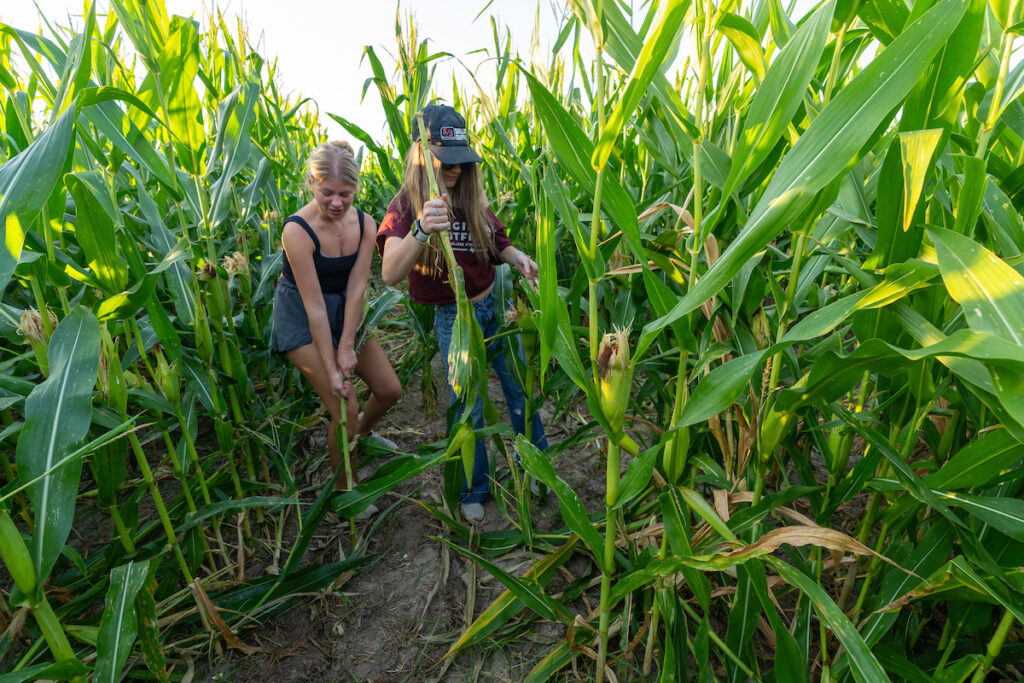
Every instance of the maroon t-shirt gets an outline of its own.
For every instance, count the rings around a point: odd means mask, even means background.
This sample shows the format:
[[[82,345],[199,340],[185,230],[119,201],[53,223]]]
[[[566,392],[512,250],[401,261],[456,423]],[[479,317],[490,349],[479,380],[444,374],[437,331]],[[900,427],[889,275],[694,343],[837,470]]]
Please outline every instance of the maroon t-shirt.
[[[463,269],[467,297],[471,299],[486,290],[494,281],[496,261],[489,259],[480,260],[476,254],[464,215],[456,211],[449,235],[456,261]],[[455,294],[448,283],[447,266],[442,257],[440,274],[433,267],[428,273],[417,263],[408,275],[411,300],[421,303],[437,305],[455,302]],[[378,251],[382,256],[386,241],[391,237],[405,238],[417,216],[404,195],[400,195],[392,201],[379,227],[376,239]],[[506,233],[506,228],[488,207],[487,217],[498,253],[511,245]]]

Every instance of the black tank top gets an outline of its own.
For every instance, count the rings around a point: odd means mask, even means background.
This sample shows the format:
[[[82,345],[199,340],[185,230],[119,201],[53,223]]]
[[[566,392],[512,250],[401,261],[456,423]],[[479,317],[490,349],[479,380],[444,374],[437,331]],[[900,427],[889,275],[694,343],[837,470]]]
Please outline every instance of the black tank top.
[[[321,253],[321,246],[318,238],[311,226],[301,217],[297,215],[292,215],[285,219],[284,223],[294,222],[301,226],[310,237],[314,246],[313,261],[322,292],[337,294],[346,292],[349,276],[358,255],[358,246],[356,252],[338,257],[327,257]],[[295,280],[291,266],[285,252],[283,263],[282,276],[294,284]],[[364,213],[356,208],[359,227],[359,245],[363,237]]]

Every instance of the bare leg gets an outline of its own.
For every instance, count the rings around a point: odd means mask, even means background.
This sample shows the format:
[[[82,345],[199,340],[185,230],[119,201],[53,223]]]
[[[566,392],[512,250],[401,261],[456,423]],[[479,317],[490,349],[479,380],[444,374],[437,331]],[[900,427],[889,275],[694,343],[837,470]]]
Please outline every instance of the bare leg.
[[[364,406],[362,419],[359,424],[356,433],[360,436],[368,435],[376,424],[383,416],[401,397],[402,387],[396,374],[378,340],[371,336],[362,347],[357,358],[356,374],[367,384],[371,394]]]
[[[336,469],[343,467],[335,485],[336,490],[346,490],[350,488],[342,463],[342,457],[337,440],[335,437],[340,420],[340,401],[331,391],[326,372],[319,354],[312,343],[289,351],[288,356],[293,363],[302,373],[324,403],[330,415],[330,422],[327,438],[328,450],[332,467]],[[356,424],[358,413],[358,405],[355,398],[355,392],[350,388],[346,406],[350,440],[354,437],[352,426]],[[349,462],[353,478],[352,486],[356,486],[356,463],[350,454]]]

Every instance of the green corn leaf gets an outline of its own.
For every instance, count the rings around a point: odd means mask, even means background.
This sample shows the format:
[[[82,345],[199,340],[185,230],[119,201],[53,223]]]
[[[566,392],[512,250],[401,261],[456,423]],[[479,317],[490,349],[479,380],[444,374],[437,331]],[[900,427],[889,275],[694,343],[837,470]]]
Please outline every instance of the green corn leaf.
[[[923,285],[933,272],[927,266],[911,264],[894,270],[894,279],[888,279],[870,289],[845,297],[806,316],[790,330],[780,342],[766,349],[735,358],[717,367],[701,380],[688,401],[675,427],[698,424],[721,412],[738,398],[766,356],[780,352],[794,344],[827,334],[843,323],[856,311],[880,307],[897,301]],[[842,366],[844,378],[852,371],[852,365]],[[1004,356],[1008,353],[1014,358],[1012,349],[1004,349],[1000,350]],[[957,344],[953,342],[944,348],[957,348]],[[826,385],[834,390],[840,383]],[[865,360],[865,364],[870,365],[873,361]],[[902,367],[902,361],[895,361]],[[822,371],[821,376],[828,377]]]
[[[603,563],[603,555],[604,541],[590,520],[582,503],[574,490],[556,474],[547,457],[523,436],[519,435],[516,440],[516,447],[521,457],[522,464],[527,473],[540,481],[557,496],[563,518],[570,529],[580,537],[593,555],[599,566]]]
[[[934,491],[935,494],[943,499],[950,505],[963,509],[987,524],[1019,542],[1024,542],[1024,501],[1016,498],[987,496],[978,496],[955,492]]]
[[[53,100],[55,105],[52,109],[52,116],[55,117],[64,110],[66,105],[76,96],[78,92],[88,85],[91,73],[92,41],[92,35],[96,22],[95,3],[91,3],[85,18],[85,22],[81,32],[73,37],[59,82],[58,91]]]
[[[74,139],[76,108],[73,104],[26,149],[0,166],[0,227],[3,231],[4,248],[0,248],[0,286],[5,287],[9,280],[20,257],[26,234],[32,228],[36,217],[59,182]]]
[[[976,653],[951,662],[942,670],[941,675],[931,677],[911,663],[907,662],[907,667],[899,671],[889,668],[894,672],[911,680],[926,683],[962,683],[968,680],[975,671],[984,664],[985,658],[982,654]],[[912,668],[917,670],[911,674]],[[895,652],[893,656],[899,656]]]
[[[336,493],[331,504],[336,514],[343,517],[349,517],[355,515],[385,493],[393,489],[407,479],[440,463],[446,457],[443,450],[429,456],[414,456],[410,455],[395,457],[379,468],[368,478],[364,480],[354,489],[341,493]]]
[[[667,284],[660,279],[650,268],[643,270],[642,274],[647,295],[652,307],[658,316],[667,314],[678,297]],[[689,328],[683,321],[677,321],[672,324],[672,329],[678,344],[684,349],[693,350],[697,349],[697,342]]]
[[[982,487],[999,475],[1008,470],[1024,456],[1024,445],[1005,429],[996,429],[982,435],[979,439],[971,441],[938,470],[925,478],[925,484],[933,488],[953,490]]]
[[[53,663],[41,664],[27,667],[8,673],[0,674],[0,683],[24,683],[43,680],[64,681],[69,681],[84,677],[91,671],[88,667],[76,659]]]
[[[914,589],[922,583],[921,577],[929,576],[948,560],[953,547],[953,529],[949,524],[941,522],[930,527],[919,543],[915,545],[910,557],[900,563],[905,571],[895,568],[890,568],[881,583],[878,595],[878,605],[886,605]],[[871,614],[859,630],[867,645],[874,645],[885,635],[895,622],[898,616],[897,612]]]
[[[972,602],[982,602],[1001,606],[1013,613],[1019,621],[1024,621],[1024,607],[1018,595],[1013,593],[1007,588],[1007,584],[1017,584],[1020,579],[1020,569],[1015,569],[989,575],[981,575],[964,556],[957,556],[930,575],[920,587],[900,597],[900,603],[921,597],[931,599]]]
[[[920,502],[930,507],[958,528],[963,527],[963,523],[940,498],[938,494],[927,487],[886,438],[876,430],[862,424],[854,415],[844,408],[833,404],[831,411],[854,431],[862,436],[871,447],[879,450],[891,466],[898,479],[908,493]]]
[[[176,176],[170,172],[165,162],[153,146],[153,143],[117,105],[112,102],[107,101],[95,104],[82,112],[81,118],[93,125],[99,134],[160,181],[161,185],[176,193],[178,184]],[[151,116],[155,116],[146,104],[125,92],[111,88],[104,88],[105,91],[117,91],[117,99],[131,102]],[[126,170],[136,172],[133,167],[128,166]],[[127,129],[122,132],[122,126]]]
[[[119,24],[128,36],[136,50],[152,72],[157,63],[157,54],[154,50],[166,42],[169,30],[169,21],[163,2],[141,5],[123,0],[112,0],[110,4],[112,10],[116,13]]]
[[[1000,336],[1024,347],[1024,277],[989,250],[967,237],[939,228],[933,228],[927,231],[935,245],[944,283],[951,297],[960,304],[971,328]]]
[[[1005,254],[1018,254],[1024,251],[1024,222],[1007,195],[994,182],[986,182],[982,216],[993,236],[998,252]]]
[[[437,540],[449,546],[457,552],[481,565],[501,583],[519,600],[539,615],[548,620],[565,624],[571,623],[573,617],[562,604],[550,596],[546,595],[533,577],[518,579],[502,569],[494,563],[480,555],[458,545],[445,538],[438,537]]]
[[[339,467],[329,479],[324,483],[313,504],[301,521],[295,542],[289,552],[283,568],[278,576],[274,578],[272,586],[261,595],[256,605],[261,606],[268,600],[277,593],[278,589],[294,574],[300,571],[299,566],[315,531],[323,518],[329,510],[332,499],[337,493],[334,488],[339,474],[343,468]]]
[[[129,171],[136,181],[136,190],[135,197],[142,214],[146,221],[150,233],[141,237],[148,247],[156,254],[164,258],[176,250],[181,242],[176,235],[167,228],[161,211],[152,197],[146,189],[144,180],[138,171],[129,166]],[[184,325],[191,326],[194,318],[195,303],[194,282],[193,277],[186,264],[176,261],[168,267],[163,276],[173,298],[175,315]]]
[[[658,444],[642,452],[631,460],[625,475],[621,477],[619,495],[615,505],[616,509],[622,507],[646,490],[651,481],[652,475],[659,456],[664,448],[659,444]]]
[[[761,83],[765,76],[767,69],[764,53],[761,43],[761,37],[755,27],[748,21],[742,17],[728,12],[720,12],[716,27],[732,44],[741,60],[754,76],[755,83]]]
[[[283,252],[279,251],[268,258],[265,258],[258,269],[259,277],[258,283],[254,288],[254,292],[253,296],[254,300],[268,300],[272,301],[274,284],[283,269]]]
[[[933,129],[904,132],[899,133],[899,139],[903,169],[903,218],[902,225],[904,232],[910,229],[927,176],[933,167],[931,161],[942,135],[942,131]]]
[[[523,533],[517,529],[509,529],[485,531],[481,532],[456,519],[445,512],[437,506],[418,500],[416,502],[427,513],[442,523],[453,533],[472,545],[486,556],[495,557],[506,555],[525,543]]]
[[[763,351],[744,355],[733,359],[717,367],[704,377],[694,390],[686,404],[675,427],[687,426],[703,422],[722,411],[738,397],[751,378],[755,370],[761,363],[765,355]]]
[[[207,165],[207,179],[217,165],[213,162],[219,158],[219,175],[210,187],[210,225],[215,226],[221,225],[228,215],[231,201],[236,191],[233,182],[236,175],[247,167],[254,150],[250,140],[251,130],[256,121],[259,96],[259,84],[250,79],[228,94],[220,103],[217,116],[218,126],[214,143]]]
[[[857,681],[870,682],[889,680],[887,675],[855,627],[817,582],[802,572],[776,557],[768,556],[765,560],[774,567],[785,581],[800,590],[812,602],[822,621],[832,632],[843,646],[845,650],[844,658],[848,659],[853,676]]]
[[[48,72],[44,65],[51,66],[54,72],[62,72],[66,62],[66,56],[65,49],[39,33],[32,32],[13,28],[5,24],[0,23],[0,31],[8,35],[16,41],[26,59],[34,77],[38,82],[37,86],[40,92],[48,101],[52,102],[56,95],[56,89],[51,81],[52,74]]]
[[[116,567],[111,572],[105,607],[101,618],[99,634],[97,641],[97,658],[94,677],[94,681],[111,682],[119,680],[124,666],[132,649],[138,631],[136,614],[134,605],[136,596],[143,587],[148,573],[148,561],[130,562]]]
[[[601,20],[606,50],[625,72],[632,72],[635,64],[644,46],[644,41],[633,28],[632,22],[623,14],[617,3],[607,3],[602,6]],[[692,156],[693,139],[699,136],[699,132],[694,125],[688,109],[666,76],[659,72],[654,75],[651,82],[652,91],[662,104],[668,116],[664,122],[670,128],[673,138],[678,141],[679,149],[689,160]],[[586,23],[587,15],[583,0],[569,0],[569,4],[576,16]]]
[[[858,8],[858,16],[869,28],[874,36],[883,44],[888,45],[899,35],[908,19],[909,11],[902,0],[876,0],[872,2],[862,2]]]
[[[180,368],[188,386],[195,394],[208,414],[214,414],[217,401],[214,395],[214,391],[210,384],[210,378],[207,371],[196,358],[185,356]]]
[[[828,3],[816,11],[814,15],[803,23],[800,28],[775,59],[765,74],[763,83],[755,92],[747,112],[743,130],[738,139],[733,163],[722,193],[728,196],[765,160],[784,132],[799,108],[827,41],[829,24],[833,14],[834,3]]]
[[[401,185],[401,181],[392,168],[392,159],[388,151],[375,142],[367,132],[352,122],[331,112],[326,114],[333,119],[359,141],[377,157],[379,166],[389,184],[396,187]]]
[[[852,385],[866,372],[889,376],[903,370],[909,363],[933,357],[958,356],[984,361],[990,365],[1004,369],[1008,376],[1024,371],[1024,349],[993,335],[963,329],[939,342],[921,349],[900,349],[878,339],[871,339],[863,343],[852,353],[844,358],[830,352],[812,366],[806,386],[783,392],[776,405],[788,411],[814,400],[832,401]],[[1013,402],[1013,395],[1002,396],[997,386],[997,392],[1004,404]]]
[[[560,165],[583,187],[593,196],[596,186],[596,174],[590,162],[594,152],[593,145],[575,120],[538,79],[527,71],[521,69],[517,72],[526,77],[531,93],[531,97],[553,152]],[[643,253],[635,204],[615,177],[609,173],[605,173],[603,189],[605,205],[616,230],[621,230],[634,256],[643,263]]]
[[[1003,95],[1000,99],[999,103],[999,107],[996,114],[996,121],[1003,115],[1008,105],[1017,100],[1024,91],[1024,65],[1018,63],[1010,72],[1007,76],[1004,86]]]
[[[814,120],[783,160],[740,234],[722,256],[668,315],[645,325],[635,357],[641,357],[664,327],[694,309],[722,289],[748,260],[784,229],[815,199],[816,195],[857,158],[858,152],[907,94],[955,27],[966,7],[959,0],[942,0],[904,31],[841,91]]]
[[[877,269],[886,268],[915,257],[920,251],[923,234],[921,230],[906,231],[900,229],[902,212],[906,203],[904,192],[907,175],[903,153],[898,138],[887,145],[883,162],[878,172],[878,183],[876,191],[874,217],[870,222],[876,226],[877,235],[871,256],[864,263],[864,268]],[[863,316],[870,322],[868,326],[875,330],[881,330],[887,322],[877,313],[872,316]],[[869,336],[879,336],[877,331]]]
[[[173,133],[177,160],[185,170],[194,175],[202,175],[201,163],[206,147],[206,138],[202,123],[202,107],[196,88],[196,79],[199,73],[199,38],[197,24],[189,19],[174,17],[171,21],[169,32],[165,40],[154,45],[161,49],[156,59],[158,65],[155,71],[151,71],[140,88],[139,96],[151,110],[158,110],[161,98],[157,90],[162,90],[167,107],[165,123]],[[132,119],[141,129],[146,127],[148,115],[136,110],[132,112]]]
[[[986,0],[967,0],[967,10],[947,43],[936,57],[930,71],[908,98],[901,119],[902,129],[906,131],[926,128],[943,127],[946,139],[963,102],[965,84],[976,70],[979,45],[985,22]]]
[[[574,655],[569,643],[562,640],[549,651],[530,671],[523,683],[544,683],[549,680],[559,671],[568,665],[572,660]]]
[[[506,623],[527,605],[510,590],[506,590],[478,616],[457,641],[453,643],[443,658],[451,656],[463,648],[478,643]],[[540,588],[545,588],[554,576],[557,570],[570,560],[574,553],[579,538],[573,537],[557,551],[540,559],[524,576],[524,580],[535,581]]]
[[[398,148],[399,157],[404,159],[412,143],[409,129],[404,118],[396,106],[396,98],[390,86],[383,66],[372,47],[366,45],[364,54],[369,61],[374,75],[372,79],[368,79],[364,85],[363,92],[373,83],[377,86],[381,101],[392,137]]]
[[[960,159],[963,166],[963,184],[958,198],[954,231],[962,235],[971,236],[978,218],[981,212],[988,180],[985,161],[974,156],[965,156]]]
[[[737,537],[728,526],[702,496],[692,489],[688,488],[680,488],[679,492],[684,500],[691,510],[706,522],[724,539],[736,543],[740,543]]]
[[[646,93],[654,76],[663,69],[665,60],[678,43],[678,36],[690,4],[690,0],[671,0],[661,4],[656,25],[645,41],[628,80],[614,109],[608,118],[591,158],[591,164],[595,170],[601,170],[606,166],[616,141],[622,133],[628,120]]]
[[[692,549],[688,535],[688,526],[681,512],[681,504],[674,489],[663,491],[660,496],[663,523],[669,545],[673,553],[677,555],[692,555]],[[687,583],[705,612],[710,608],[711,592],[711,585],[709,579],[704,574],[689,567],[685,567],[681,570]]]
[[[562,369],[577,386],[589,397],[595,395],[595,389],[591,375],[587,371],[579,355],[579,343],[573,332],[568,311],[563,301],[553,309],[542,309],[541,313],[542,329],[550,326],[554,328],[554,343],[552,352]],[[599,408],[595,416],[603,416]]]
[[[150,298],[157,286],[158,280],[157,275],[146,275],[130,289],[102,299],[96,307],[95,313],[100,321],[131,319],[145,306],[146,301]]]
[[[131,105],[156,120],[157,115],[149,106],[133,93],[113,86],[99,86],[82,89],[77,96],[78,108],[84,113],[95,108],[100,108],[107,103],[121,101]],[[122,122],[118,124],[128,127],[128,122]],[[119,120],[122,116],[115,116]],[[162,122],[158,122],[162,127]]]
[[[119,251],[115,236],[116,220],[120,218],[111,199],[107,180],[95,171],[71,173],[65,176],[64,183],[75,202],[76,214],[75,235],[86,256],[89,268],[93,275],[109,294],[116,294],[125,289],[129,276],[127,264]]]
[[[181,340],[166,311],[158,299],[154,296],[150,296],[145,303],[145,308],[151,325],[159,340],[169,361],[173,363],[179,363],[182,358],[182,351]]]
[[[345,572],[359,570],[361,566],[374,559],[377,555],[357,555],[344,560],[323,565],[315,564],[294,571],[283,581],[272,575],[251,579],[245,583],[210,595],[211,599],[229,623],[248,618],[255,612],[268,616],[279,614],[296,603],[300,596],[323,590]],[[199,617],[195,616],[187,621],[199,627]]]
[[[538,291],[527,290],[531,303],[531,308],[539,312],[532,318],[537,328],[540,351],[539,366],[540,371],[539,382],[543,388],[558,329],[559,317],[547,315],[543,311],[555,311],[563,306],[558,290],[557,253],[555,217],[554,203],[549,199],[549,194],[545,193],[538,198],[537,223],[537,246],[536,251],[539,274]],[[553,174],[547,174],[542,181],[546,187]]]
[[[355,347],[357,351],[361,348],[367,339],[374,334],[379,324],[405,296],[403,292],[393,287],[386,287],[382,293],[368,301],[363,319],[357,332]]]
[[[546,198],[551,200],[562,223],[567,225],[575,242],[577,251],[581,256],[581,263],[588,277],[596,280],[602,278],[605,272],[605,263],[598,253],[591,253],[589,243],[589,233],[585,233],[578,209],[571,200],[568,189],[555,173],[546,173],[541,180],[541,185]]]
[[[779,615],[779,610],[767,582],[767,577],[764,564],[756,560],[743,565],[744,574],[748,577],[749,584],[760,603],[761,609],[768,620],[776,637],[776,647],[774,667],[777,672],[787,674],[793,679],[793,683],[809,683],[809,674],[806,670],[806,656],[789,630],[788,626]]]
[[[200,508],[186,516],[184,521],[176,527],[176,532],[180,534],[188,531],[209,519],[222,517],[228,514],[254,508],[262,508],[271,513],[282,505],[296,505],[297,501],[289,498],[260,496],[251,496],[240,500],[230,500],[220,501]]]
[[[475,314],[474,306],[463,296],[457,303],[457,313],[452,327],[450,343],[447,351],[448,381],[459,400],[471,406],[479,392],[486,373],[483,364],[486,354],[482,331]]]
[[[156,579],[149,578],[142,589],[138,592],[135,603],[137,619],[139,648],[149,670],[160,683],[169,683],[170,679],[166,669],[166,656],[160,640],[160,634],[157,608],[153,592],[156,586]]]
[[[111,417],[109,422],[101,416],[100,410],[92,414],[92,421],[108,430],[99,437],[81,446],[53,463],[49,469],[37,473],[32,477],[19,477],[17,486],[10,485],[4,488],[4,493],[0,497],[0,504],[21,491],[29,488],[66,467],[76,465],[80,468],[83,459],[88,455],[102,449],[108,445],[117,446],[119,438],[126,432],[134,426],[134,417],[119,423],[117,418]],[[5,430],[7,436],[20,432],[23,424],[18,424],[16,428],[12,427]]]
[[[735,567],[736,573],[736,590],[728,616],[728,624],[726,636],[726,645],[745,663],[749,663],[753,647],[757,623],[762,614],[751,584],[751,577],[744,563]],[[729,682],[737,683],[746,680],[744,671],[730,659],[726,667]]]
[[[25,403],[25,424],[19,436],[16,455],[19,478],[29,480],[50,469],[73,449],[84,437],[91,422],[91,400],[99,365],[100,334],[98,322],[89,310],[78,306],[59,324],[51,339],[49,349],[50,376],[32,391]],[[39,591],[57,559],[70,532],[81,471],[81,460],[60,469],[28,489],[35,519],[31,550],[39,581]]]

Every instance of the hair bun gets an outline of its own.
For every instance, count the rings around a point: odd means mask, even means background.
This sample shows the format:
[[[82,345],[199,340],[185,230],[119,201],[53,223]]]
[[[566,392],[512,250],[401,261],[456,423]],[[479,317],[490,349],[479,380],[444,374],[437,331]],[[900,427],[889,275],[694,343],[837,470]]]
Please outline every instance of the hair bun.
[[[306,163],[306,178],[308,183],[319,182],[326,180],[340,180],[357,187],[359,183],[359,167],[351,145],[348,141],[340,140],[321,143],[314,149]]]
[[[329,144],[334,147],[338,148],[346,152],[354,157],[354,151],[350,143],[346,140],[332,140]]]

